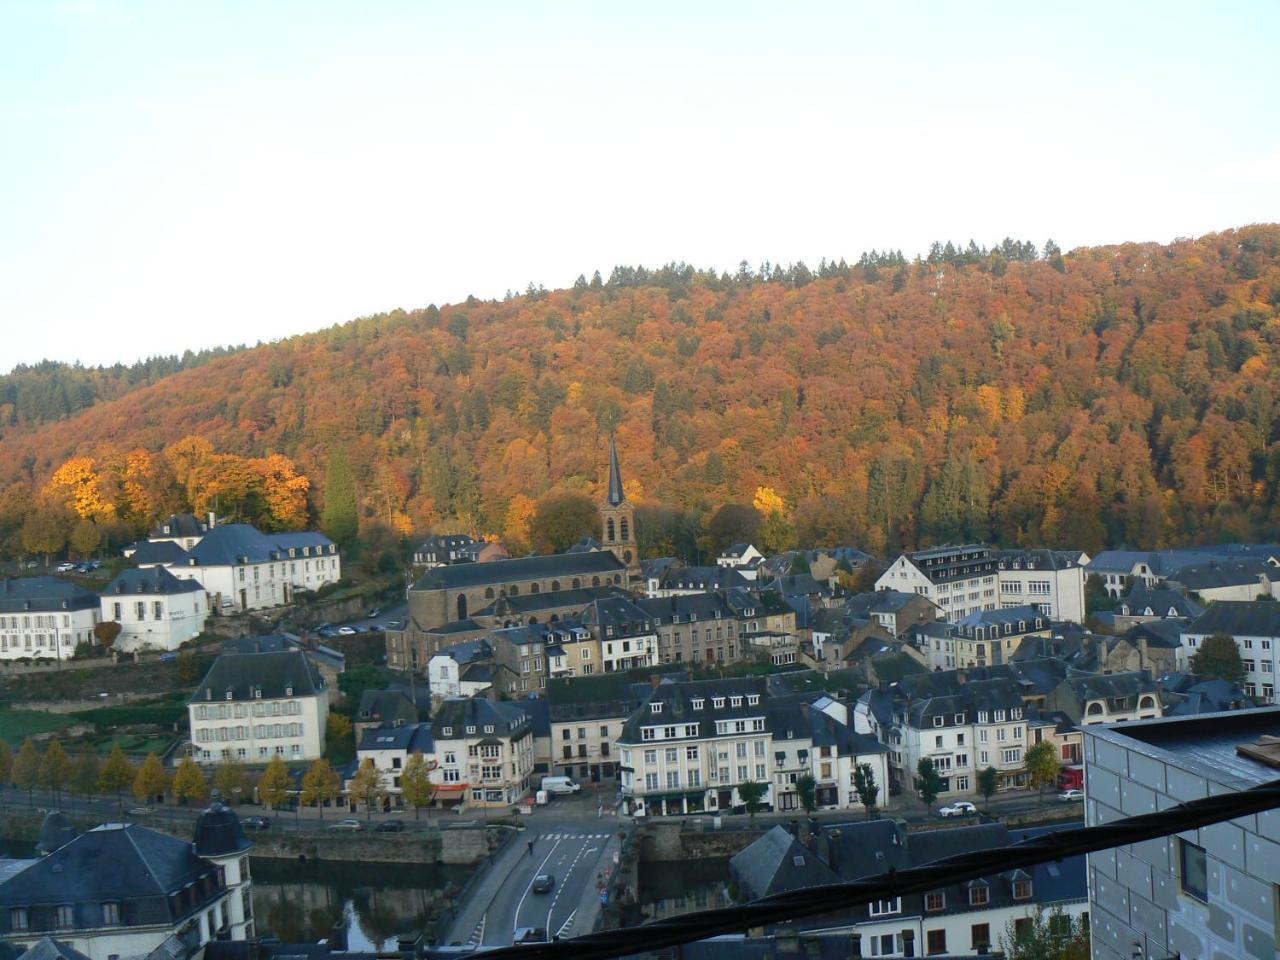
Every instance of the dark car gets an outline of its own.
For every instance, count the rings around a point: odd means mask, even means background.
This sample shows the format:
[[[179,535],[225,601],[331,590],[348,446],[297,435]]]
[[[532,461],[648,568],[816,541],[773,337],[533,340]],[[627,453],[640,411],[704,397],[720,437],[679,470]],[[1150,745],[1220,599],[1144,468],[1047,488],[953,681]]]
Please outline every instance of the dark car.
[[[549,873],[535,875],[531,888],[532,892],[538,894],[549,893],[553,888],[555,884],[555,879],[553,875]]]
[[[513,944],[536,943],[548,942],[545,928],[537,927],[522,927],[515,930],[513,937]]]
[[[395,833],[404,832],[406,828],[404,821],[400,820],[388,820],[380,822],[375,826],[375,832],[393,832]]]
[[[241,819],[242,828],[249,829],[264,830],[270,827],[271,821],[269,817],[253,815]]]

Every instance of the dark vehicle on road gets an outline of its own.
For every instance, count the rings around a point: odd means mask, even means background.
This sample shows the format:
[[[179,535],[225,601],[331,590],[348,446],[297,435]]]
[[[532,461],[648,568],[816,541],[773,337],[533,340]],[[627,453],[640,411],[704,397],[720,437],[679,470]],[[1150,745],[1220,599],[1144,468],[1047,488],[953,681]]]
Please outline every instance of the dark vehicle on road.
[[[545,928],[537,927],[522,927],[515,930],[513,937],[513,944],[534,943],[538,943],[547,942],[547,936]]]
[[[555,879],[553,875],[549,873],[535,875],[531,888],[533,893],[538,894],[549,893],[554,887],[555,883]]]
[[[255,815],[242,818],[241,823],[245,829],[251,829],[264,830],[270,827],[271,821],[269,817]]]
[[[379,823],[374,827],[375,832],[384,832],[395,833],[404,832],[406,828],[404,821],[400,820],[388,820]]]

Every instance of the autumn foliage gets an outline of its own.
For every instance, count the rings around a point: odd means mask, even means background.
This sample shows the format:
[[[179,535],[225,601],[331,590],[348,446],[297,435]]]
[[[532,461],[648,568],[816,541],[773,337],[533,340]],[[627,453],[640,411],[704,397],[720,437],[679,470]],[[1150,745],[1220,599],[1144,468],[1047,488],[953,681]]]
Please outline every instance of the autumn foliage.
[[[455,528],[530,544],[542,536],[549,498],[573,494],[601,500],[608,434],[616,430],[630,497],[647,509],[662,504],[704,523],[724,503],[753,504],[768,545],[845,542],[879,550],[973,537],[1014,544],[1155,546],[1196,539],[1276,537],[1280,532],[1280,376],[1280,227],[1266,224],[1168,244],[1129,244],[1038,256],[1026,245],[1007,243],[994,250],[937,248],[927,260],[872,256],[859,263],[717,274],[675,266],[656,271],[624,269],[565,290],[386,314],[211,360],[51,424],[9,427],[0,442],[0,536],[16,552],[25,517],[40,503],[98,525],[142,524],[175,508],[214,509],[273,528],[297,527],[320,517],[331,453],[340,448],[352,467],[360,524],[378,521],[397,531]]]

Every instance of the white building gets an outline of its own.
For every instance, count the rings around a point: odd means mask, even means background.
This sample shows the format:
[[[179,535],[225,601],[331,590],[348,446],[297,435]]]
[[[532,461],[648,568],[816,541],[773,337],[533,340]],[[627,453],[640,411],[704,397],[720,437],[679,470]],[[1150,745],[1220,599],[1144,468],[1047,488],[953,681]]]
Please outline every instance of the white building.
[[[432,698],[442,699],[462,697],[469,698],[492,687],[495,666],[493,649],[485,639],[478,639],[450,645],[443,648],[428,661],[428,682]]]
[[[194,580],[179,580],[162,567],[125,569],[110,582],[101,595],[101,619],[120,623],[122,630],[112,645],[121,651],[150,650],[171,651],[200,634],[208,614],[207,596],[202,586]]]
[[[427,761],[432,781],[439,783],[440,777],[436,772],[437,762],[434,756],[434,744],[430,724],[415,723],[401,726],[388,725],[366,728],[360,736],[353,773],[369,759],[380,773],[391,806],[404,807],[401,776],[410,756],[415,753],[421,753]]]
[[[1088,856],[1088,869],[1092,954],[1095,960],[1151,960],[1168,957],[1201,958],[1275,958],[1280,883],[1280,813],[1274,810]],[[1234,792],[1275,781],[1279,757],[1271,740],[1280,729],[1280,709],[1272,708],[1088,727],[1084,731],[1086,814],[1088,826],[1174,807],[1181,802]]]
[[[657,624],[646,611],[624,597],[608,597],[594,600],[583,609],[581,616],[582,623],[599,643],[602,668],[606,673],[653,666],[659,662]]]
[[[765,559],[764,555],[750,543],[735,543],[724,549],[717,557],[716,564],[722,567],[736,569],[748,580],[753,581],[757,579],[759,566]]]
[[[532,716],[517,703],[477,698],[446,700],[435,714],[432,731],[439,774],[438,799],[444,803],[456,802],[479,808],[511,806],[531,791],[535,752]]]
[[[980,544],[946,546],[900,555],[876,582],[876,590],[894,590],[922,595],[937,604],[947,622],[956,622],[975,612],[1025,605],[1033,605],[1050,619],[1083,622],[1085,615],[1083,554],[1046,550],[997,551]]]
[[[50,576],[0,579],[0,661],[33,660],[63,661],[73,657],[77,643],[94,643],[93,627],[99,622],[100,607],[97,595],[69,581]]]
[[[229,757],[247,763],[266,763],[275,755],[290,761],[318,759],[324,753],[330,694],[325,679],[302,651],[291,649],[258,653],[224,653],[218,657],[188,703],[193,756],[202,763],[216,763]]]
[[[248,524],[223,524],[213,528],[179,561],[169,564],[170,572],[180,578],[197,580],[209,594],[212,612],[239,612],[292,604],[294,592],[300,590],[314,591],[341,578],[341,560],[337,545],[321,534],[308,532],[298,533],[264,534]]]
[[[211,512],[202,520],[189,513],[174,513],[156,525],[149,534],[148,540],[153,543],[169,542],[175,544],[184,551],[189,551],[195,547],[209,530],[216,526],[217,521],[215,515]]]
[[[198,825],[194,844],[135,824],[107,824],[70,838],[39,860],[0,862],[0,940],[25,947],[51,936],[95,960],[145,956],[172,939],[183,949],[193,951],[216,939],[244,940],[253,938],[252,900],[247,851],[249,846],[236,819],[230,827],[223,823]]]
[[[1188,670],[1190,662],[1207,637],[1216,633],[1224,633],[1235,638],[1246,672],[1244,687],[1248,695],[1268,704],[1275,703],[1276,676],[1280,671],[1280,602],[1254,601],[1218,601],[1183,629],[1177,658],[1179,670]]]

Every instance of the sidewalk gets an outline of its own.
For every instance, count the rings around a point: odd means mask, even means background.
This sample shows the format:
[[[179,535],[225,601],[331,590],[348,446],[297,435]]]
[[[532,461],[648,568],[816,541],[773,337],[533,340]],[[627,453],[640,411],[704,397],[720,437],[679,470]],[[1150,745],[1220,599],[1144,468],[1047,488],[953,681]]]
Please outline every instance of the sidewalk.
[[[586,886],[577,908],[573,914],[572,921],[560,935],[562,939],[584,935],[593,931],[603,906],[596,881],[591,880]],[[615,859],[620,852],[621,842],[618,836],[618,831],[614,828],[597,862],[598,870],[603,876],[603,882],[607,890],[617,869]],[[548,935],[553,936],[557,931],[549,931]]]
[[[482,871],[481,880],[466,894],[466,902],[459,905],[458,911],[443,941],[445,945],[457,942],[467,945],[515,865],[526,852],[526,843],[517,835],[513,840],[508,842],[504,848],[491,863],[478,864],[475,869]]]

